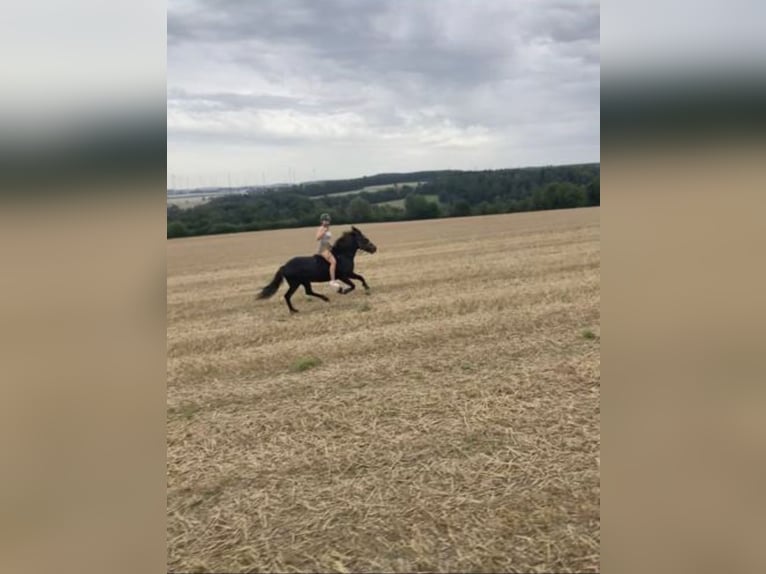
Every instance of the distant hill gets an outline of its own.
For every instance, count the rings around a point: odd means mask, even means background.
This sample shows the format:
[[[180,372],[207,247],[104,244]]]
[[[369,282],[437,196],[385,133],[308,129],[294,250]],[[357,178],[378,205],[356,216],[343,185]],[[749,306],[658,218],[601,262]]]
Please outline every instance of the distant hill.
[[[167,213],[168,237],[178,237],[316,225],[321,212],[329,212],[336,224],[478,215],[600,205],[600,163],[584,164],[476,171],[445,170],[379,174],[360,178],[252,188],[195,190],[207,199],[185,208],[170,202],[182,198],[185,194],[168,192],[169,202]]]

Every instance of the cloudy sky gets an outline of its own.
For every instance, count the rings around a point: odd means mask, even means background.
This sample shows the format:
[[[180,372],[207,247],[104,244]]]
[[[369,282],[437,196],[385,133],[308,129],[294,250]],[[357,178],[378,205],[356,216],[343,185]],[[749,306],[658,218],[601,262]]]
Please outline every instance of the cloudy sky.
[[[177,187],[253,184],[354,177],[378,173],[436,169],[482,169],[599,161],[600,19],[598,2],[545,0],[170,0],[168,8],[168,186]]]

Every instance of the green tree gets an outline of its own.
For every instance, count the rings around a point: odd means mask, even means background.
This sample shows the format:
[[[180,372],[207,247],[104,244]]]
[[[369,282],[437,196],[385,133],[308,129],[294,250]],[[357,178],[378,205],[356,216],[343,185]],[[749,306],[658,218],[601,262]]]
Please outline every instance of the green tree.
[[[188,235],[188,231],[185,225],[179,221],[174,221],[169,223],[167,227],[167,238],[182,237]]]
[[[451,210],[451,215],[457,217],[461,217],[470,215],[471,211],[471,207],[467,200],[461,199],[454,203]]]
[[[224,222],[220,222],[212,225],[210,231],[211,234],[219,234],[234,233],[240,231],[240,227],[231,223]]]
[[[431,202],[422,195],[410,194],[405,199],[405,212],[407,217],[413,219],[425,219],[438,217],[439,212],[437,204]]]
[[[594,178],[589,184],[587,188],[587,195],[588,205],[600,205],[600,178]]]
[[[372,213],[372,209],[370,203],[366,200],[360,197],[354,197],[351,201],[348,207],[348,215],[351,220],[355,222],[363,222],[370,221]]]
[[[587,192],[584,186],[570,183],[562,183],[560,189],[560,208],[569,208],[582,207],[587,205]]]
[[[566,182],[557,182],[548,185],[535,191],[532,199],[533,209],[559,209],[580,207],[586,205],[587,199],[585,189],[581,186]]]
[[[495,213],[494,207],[490,202],[486,201],[482,201],[480,204],[475,207],[475,213],[478,215],[486,215],[490,214]]]

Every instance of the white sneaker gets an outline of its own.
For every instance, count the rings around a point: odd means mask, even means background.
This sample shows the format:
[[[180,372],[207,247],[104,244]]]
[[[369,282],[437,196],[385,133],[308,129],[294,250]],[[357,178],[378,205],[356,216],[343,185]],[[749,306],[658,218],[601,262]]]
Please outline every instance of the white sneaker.
[[[336,280],[334,281],[330,281],[329,284],[331,287],[336,288],[340,288],[342,287],[340,283]]]

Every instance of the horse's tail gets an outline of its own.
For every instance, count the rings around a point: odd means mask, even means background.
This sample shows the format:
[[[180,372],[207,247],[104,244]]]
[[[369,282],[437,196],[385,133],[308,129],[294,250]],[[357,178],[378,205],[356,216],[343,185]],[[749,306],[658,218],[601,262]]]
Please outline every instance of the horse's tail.
[[[269,298],[275,294],[284,280],[283,267],[280,267],[276,273],[272,281],[265,287],[259,293],[256,298],[259,299],[265,299]]]

